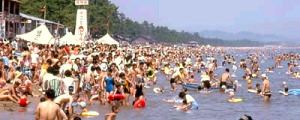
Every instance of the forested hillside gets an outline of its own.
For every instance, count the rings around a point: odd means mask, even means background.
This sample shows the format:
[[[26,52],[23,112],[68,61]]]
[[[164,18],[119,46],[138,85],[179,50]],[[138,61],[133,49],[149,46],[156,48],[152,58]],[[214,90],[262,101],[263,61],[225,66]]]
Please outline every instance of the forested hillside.
[[[227,41],[219,39],[207,39],[200,36],[199,33],[191,33],[183,31],[178,32],[178,31],[167,28],[169,27],[160,26],[156,26],[153,24],[146,21],[139,23],[128,18],[120,11],[118,11],[118,6],[112,3],[108,0],[89,0],[90,6],[75,6],[75,0],[19,0],[23,2],[23,4],[21,8],[21,12],[35,16],[43,18],[43,13],[39,11],[42,7],[46,5],[46,19],[61,23],[65,25],[74,30],[76,18],[76,8],[84,8],[88,10],[88,22],[92,37],[96,37],[98,35],[104,35],[107,31],[112,34],[116,34],[122,36],[126,38],[133,39],[141,35],[147,35],[151,36],[157,40],[157,41],[175,43],[186,43],[190,41],[197,41],[201,44],[209,44],[217,46],[257,46],[262,44],[258,42],[253,42],[243,40],[241,41]]]

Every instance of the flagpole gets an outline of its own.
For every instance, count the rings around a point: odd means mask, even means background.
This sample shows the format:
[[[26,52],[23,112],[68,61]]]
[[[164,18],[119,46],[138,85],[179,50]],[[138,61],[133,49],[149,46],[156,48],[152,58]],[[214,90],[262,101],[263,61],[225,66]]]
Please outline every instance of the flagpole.
[[[45,5],[44,15],[44,19],[46,19],[47,6]]]

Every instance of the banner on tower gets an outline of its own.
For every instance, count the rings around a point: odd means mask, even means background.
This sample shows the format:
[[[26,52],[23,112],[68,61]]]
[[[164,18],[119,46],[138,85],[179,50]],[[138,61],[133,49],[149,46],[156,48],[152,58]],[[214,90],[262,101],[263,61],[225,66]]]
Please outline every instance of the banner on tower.
[[[79,9],[77,10],[76,25],[75,32],[75,36],[77,40],[81,40],[82,41],[86,39],[87,35],[88,28],[87,27],[87,10],[85,9]]]

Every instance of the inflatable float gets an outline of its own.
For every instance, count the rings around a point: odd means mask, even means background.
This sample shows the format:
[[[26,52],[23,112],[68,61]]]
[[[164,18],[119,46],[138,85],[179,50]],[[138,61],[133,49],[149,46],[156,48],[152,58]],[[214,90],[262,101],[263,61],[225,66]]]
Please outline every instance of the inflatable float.
[[[26,97],[22,97],[19,101],[20,108],[21,107],[26,107],[28,105],[27,100],[27,98]]]
[[[144,88],[151,88],[150,83],[144,83]]]
[[[200,83],[185,83],[183,84],[182,85],[182,86],[188,89],[198,89],[200,86],[201,88]]]
[[[253,79],[254,78],[257,78],[257,75],[256,74],[252,74]]]
[[[241,102],[244,101],[240,98],[237,98],[233,100],[231,99],[229,99],[228,102],[237,103],[237,102]]]
[[[279,91],[280,94],[285,95],[286,95],[284,91]],[[288,95],[290,95],[289,93]]]
[[[142,107],[143,109],[146,105],[146,103],[144,99],[139,99],[141,100],[137,100],[134,104],[133,107],[137,108]]]
[[[238,77],[234,74],[231,75],[232,78],[236,77]]]
[[[300,95],[300,89],[291,89],[288,91],[289,95]],[[284,92],[283,91],[279,91],[280,94],[284,94]]]
[[[124,95],[120,94],[117,94],[113,95],[109,95],[108,98],[110,101],[114,101],[116,99],[123,100],[125,98]]]
[[[250,89],[246,91],[249,91],[247,92],[253,93],[257,93],[257,91],[252,89]]]
[[[156,93],[163,93],[163,91],[159,88],[155,88],[152,90]]]
[[[94,111],[87,111],[89,112],[84,112],[80,115],[85,116],[99,116],[100,114],[98,112]]]
[[[282,66],[277,66],[277,68],[281,68],[280,69],[284,67]]]
[[[200,83],[185,83],[183,84],[182,85],[182,86],[188,89],[192,89],[197,90],[199,89],[199,87],[203,88],[201,85],[200,87]],[[219,89],[219,87],[210,87],[210,89]]]

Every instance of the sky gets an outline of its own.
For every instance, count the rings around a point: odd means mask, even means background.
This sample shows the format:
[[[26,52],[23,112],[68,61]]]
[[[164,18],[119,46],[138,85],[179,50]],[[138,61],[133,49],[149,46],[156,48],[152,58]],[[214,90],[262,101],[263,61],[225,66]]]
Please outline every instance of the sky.
[[[200,32],[204,30],[217,30],[234,33],[245,31],[262,34],[273,34],[283,36],[290,38],[300,38],[300,0],[109,0],[113,3],[119,6],[119,12],[121,12],[133,20],[140,22],[147,21],[156,25],[166,26],[171,29],[182,30],[192,32]]]

